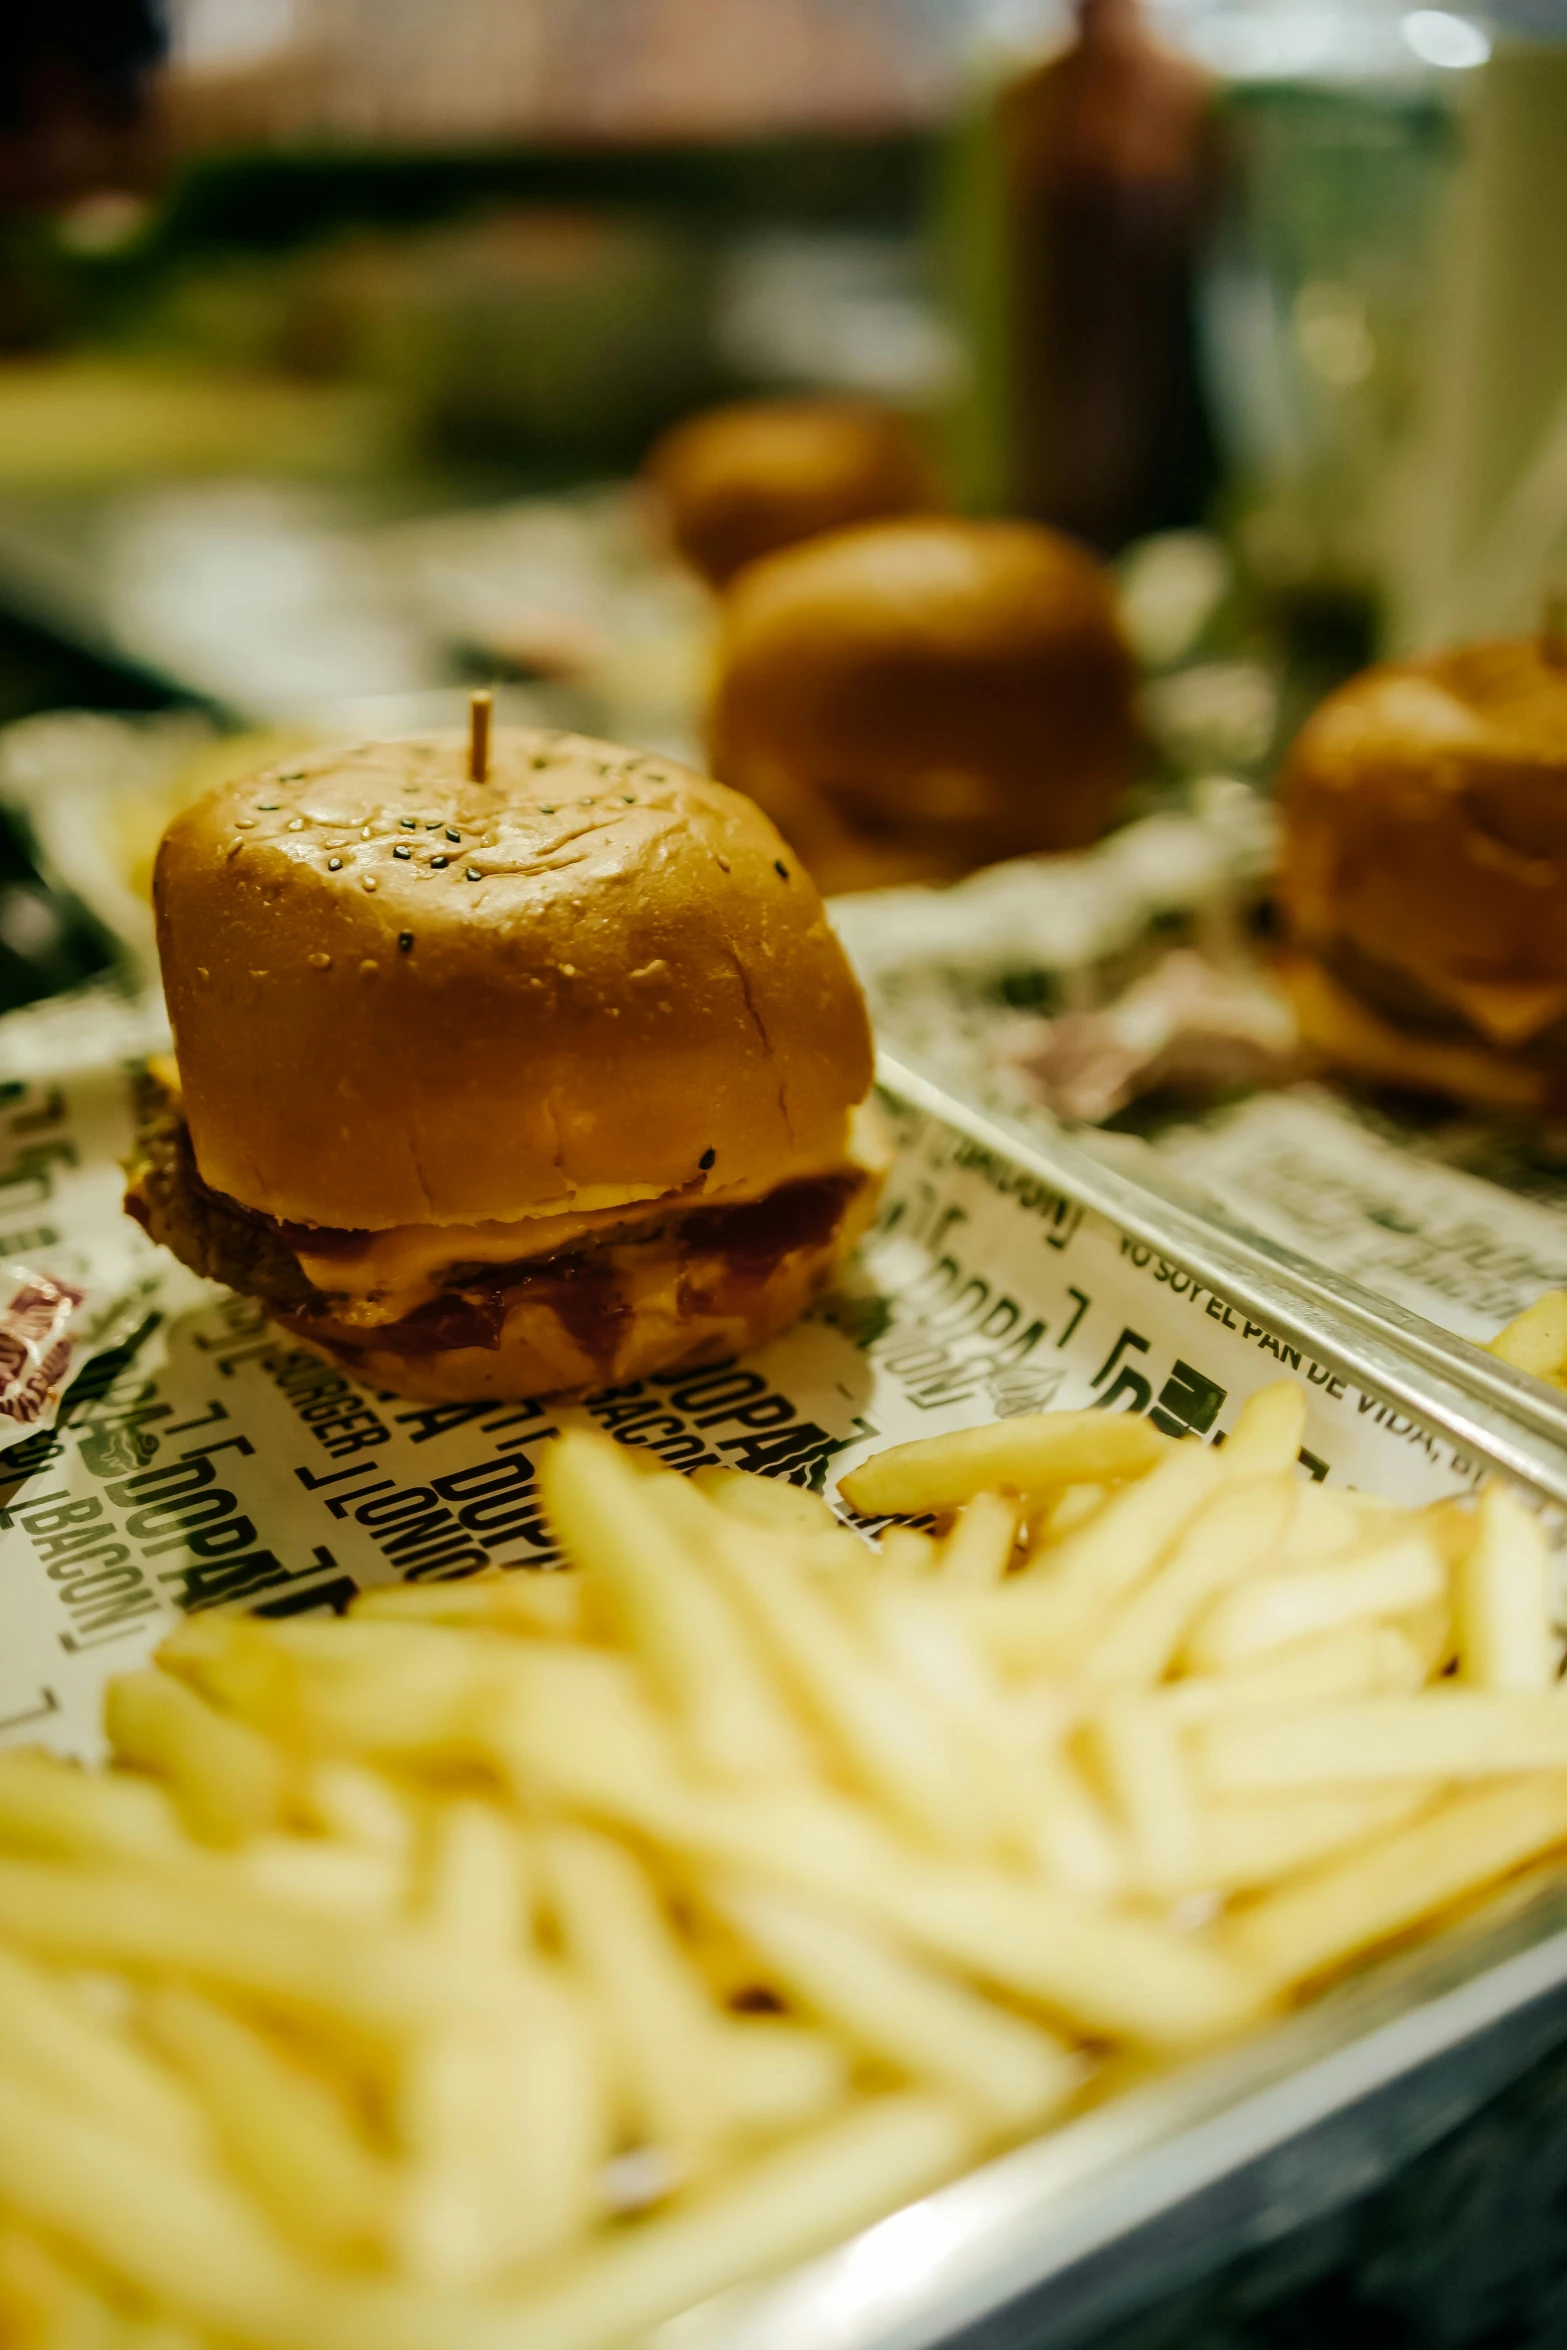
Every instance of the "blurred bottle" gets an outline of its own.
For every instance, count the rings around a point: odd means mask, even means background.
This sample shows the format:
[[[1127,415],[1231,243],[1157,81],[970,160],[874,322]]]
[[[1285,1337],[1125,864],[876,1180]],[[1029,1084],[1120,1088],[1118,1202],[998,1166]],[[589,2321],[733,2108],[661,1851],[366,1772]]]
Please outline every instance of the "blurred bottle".
[[[1067,528],[1107,551],[1147,532],[1200,519],[1214,483],[1214,456],[1197,369],[1193,309],[1194,264],[1217,178],[1208,75],[1153,39],[1136,0],[1078,0],[1075,40],[1041,59],[991,77],[956,132],[951,150],[944,240],[956,309],[965,325],[972,372],[955,424],[956,463],[969,503],[1008,508]]]
[[[69,322],[66,302],[39,224],[50,210],[137,186],[147,170],[143,102],[148,76],[162,49],[157,0],[0,0],[0,350],[23,348],[56,340]]]

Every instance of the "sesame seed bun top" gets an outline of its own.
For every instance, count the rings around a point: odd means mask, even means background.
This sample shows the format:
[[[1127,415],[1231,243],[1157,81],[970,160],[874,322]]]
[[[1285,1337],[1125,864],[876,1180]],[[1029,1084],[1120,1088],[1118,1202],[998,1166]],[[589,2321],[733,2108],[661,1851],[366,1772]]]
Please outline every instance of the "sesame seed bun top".
[[[159,949],[189,1129],[202,1179],[242,1203],[287,1221],[361,1230],[516,1218],[776,1180],[841,1158],[847,1113],[871,1085],[871,1041],[862,998],[811,882],[755,805],[675,763],[576,736],[505,729],[494,737],[487,782],[468,780],[466,739],[455,734],[318,752],[219,788],[174,819],[159,850],[154,889]]]

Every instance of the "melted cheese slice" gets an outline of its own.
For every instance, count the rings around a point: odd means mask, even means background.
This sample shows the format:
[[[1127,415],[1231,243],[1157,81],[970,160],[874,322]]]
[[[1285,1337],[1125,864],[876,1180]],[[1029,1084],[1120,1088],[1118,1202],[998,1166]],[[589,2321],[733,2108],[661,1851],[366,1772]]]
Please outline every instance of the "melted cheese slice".
[[[568,1210],[536,1213],[517,1221],[405,1226],[368,1236],[363,1247],[351,1253],[313,1253],[296,1242],[294,1252],[306,1279],[332,1299],[335,1319],[368,1328],[400,1320],[440,1292],[447,1269],[458,1263],[508,1264],[554,1254],[605,1232],[650,1222],[674,1212],[701,1207],[737,1206],[765,1196],[784,1184],[842,1172],[885,1171],[892,1153],[879,1112],[864,1104],[852,1116],[839,1152],[790,1163],[760,1179],[711,1191],[701,1186],[628,1199],[623,1191],[613,1205],[582,1205],[585,1193]]]

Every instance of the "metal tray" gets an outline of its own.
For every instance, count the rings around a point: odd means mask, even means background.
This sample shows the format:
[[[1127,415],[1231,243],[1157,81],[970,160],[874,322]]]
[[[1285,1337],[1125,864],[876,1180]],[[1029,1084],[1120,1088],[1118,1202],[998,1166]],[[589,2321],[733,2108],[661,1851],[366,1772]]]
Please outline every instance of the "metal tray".
[[[1451,1929],[1368,1968],[1284,2023],[1184,2068],[1130,2081],[1077,2118],[783,2277],[712,2301],[660,2330],[661,2350],[1021,2350],[1024,2344],[1070,2344],[1243,2249],[1283,2235],[1384,2180],[1567,2034],[1567,1886],[1542,1869]],[[1278,1372],[1272,1359],[1209,1311],[1224,1301],[1407,1424],[1430,1433],[1447,1489],[1484,1463],[1516,1480],[1555,1515],[1567,1510],[1567,1402],[1475,1350],[1154,1182],[1106,1165],[1068,1137],[1018,1129],[954,1101],[920,1071],[885,1056],[879,1075],[910,1142],[893,1190],[933,1198],[938,1226],[971,1210],[974,1257],[1051,1317],[1072,1280],[1099,1294],[1005,1379],[967,1359],[962,1417],[1033,1407],[1075,1355],[1075,1400],[1106,1392],[1090,1374],[1132,1299],[1161,1301],[1166,1323],[1144,1364],[1190,1354],[1235,1396]],[[9,1204],[101,1238],[125,1246],[114,1167],[129,1116],[124,1063],[159,1035],[157,1004],[116,1005],[108,997],[15,1017],[0,1036],[9,1121],[25,1118]],[[223,1395],[223,1417],[257,1437],[253,1458],[234,1452],[230,1482],[290,1559],[328,1532],[339,1554],[293,1578],[300,1597],[330,1597],[310,1582],[359,1568],[353,1524],[298,1514],[317,1507],[287,1468],[309,1440],[274,1388],[257,1407],[258,1348],[242,1307],[199,1286],[188,1331],[177,1282],[168,1290],[171,1396]],[[897,1305],[898,1286],[874,1267],[826,1313],[843,1317],[837,1332],[800,1326],[770,1359],[773,1379],[789,1393],[789,1363],[832,1349],[812,1407],[845,1441],[870,1396],[873,1343],[850,1327],[855,1312]],[[80,1716],[111,1664],[137,1661],[127,1646],[63,1656],[54,1616],[26,1617],[19,1574],[6,1668],[65,1690]],[[1323,1415],[1350,1471],[1357,1442],[1384,1464],[1417,1456],[1352,1398]],[[69,1442],[48,1474],[94,1491],[108,1470],[73,1458]],[[916,1317],[885,1326],[891,1341],[935,1326]],[[408,1440],[386,1438],[377,1459],[395,1467]],[[293,1494],[288,1506],[265,1486],[268,1472]],[[1186,1294],[1156,1277],[1180,1267]],[[918,1238],[914,1254],[929,1267],[938,1253]]]

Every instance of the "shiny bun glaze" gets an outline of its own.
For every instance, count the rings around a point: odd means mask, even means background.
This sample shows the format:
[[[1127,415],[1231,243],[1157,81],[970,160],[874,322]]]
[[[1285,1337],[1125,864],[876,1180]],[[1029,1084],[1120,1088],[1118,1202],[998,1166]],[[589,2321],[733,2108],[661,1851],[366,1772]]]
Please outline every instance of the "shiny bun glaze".
[[[1280,779],[1285,832],[1279,890],[1293,941],[1298,1000],[1308,1041],[1367,1074],[1395,1078],[1390,1062],[1401,1040],[1404,1081],[1515,1107],[1559,1097],[1567,1036],[1567,675],[1535,638],[1479,643],[1423,659],[1373,668],[1328,699],[1299,735]]]
[[[826,892],[950,878],[1008,856],[1083,846],[1103,833],[1135,759],[1134,663],[1120,630],[1109,573],[1071,540],[1028,523],[930,517],[871,524],[814,540],[750,566],[726,599],[708,738],[714,772],[757,799],[792,841]]]
[[[216,790],[172,823],[156,863],[158,941],[191,1142],[202,1183],[271,1219],[361,1231],[520,1217],[773,1182],[841,1160],[846,1114],[869,1090],[872,1052],[863,1001],[810,880],[754,805],[674,763],[572,735],[508,729],[496,734],[486,783],[466,779],[466,740],[455,735],[321,752]]]
[[[722,588],[745,564],[806,539],[865,519],[932,510],[945,502],[918,437],[904,416],[876,404],[848,400],[801,399],[737,403],[690,417],[667,432],[650,453],[643,469],[679,553],[713,585]]]

